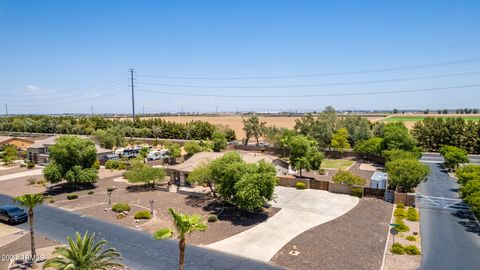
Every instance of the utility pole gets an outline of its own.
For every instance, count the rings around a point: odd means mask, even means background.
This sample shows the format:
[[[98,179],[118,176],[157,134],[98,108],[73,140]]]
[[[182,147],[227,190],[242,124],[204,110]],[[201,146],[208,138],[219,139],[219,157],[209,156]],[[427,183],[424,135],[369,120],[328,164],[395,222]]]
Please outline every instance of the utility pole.
[[[134,81],[133,74],[134,70],[132,69],[130,69],[131,80],[131,84],[132,100],[132,119],[134,123],[135,121],[135,109],[134,92]]]
[[[6,117],[8,117],[8,105],[6,102],[5,105]]]
[[[145,115],[144,106],[143,104],[142,107],[142,115]]]
[[[93,117],[93,105],[91,105],[91,114]]]

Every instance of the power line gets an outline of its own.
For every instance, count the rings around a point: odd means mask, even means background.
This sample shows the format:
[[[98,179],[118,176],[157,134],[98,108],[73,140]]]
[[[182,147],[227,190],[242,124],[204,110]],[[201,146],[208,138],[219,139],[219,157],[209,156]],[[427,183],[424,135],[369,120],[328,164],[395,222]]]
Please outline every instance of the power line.
[[[325,94],[306,94],[284,95],[228,95],[210,94],[188,93],[182,93],[165,91],[145,90],[136,90],[142,92],[146,92],[169,95],[188,96],[212,97],[227,98],[295,98],[318,97],[324,97],[347,96],[372,95],[393,94],[401,93],[422,92],[427,92],[466,88],[480,87],[480,84],[471,84],[469,85],[463,85],[444,87],[431,88],[415,89],[399,90],[387,91],[375,91],[353,92],[347,93]]]
[[[138,83],[144,85],[150,85],[171,87],[190,88],[214,88],[219,89],[228,88],[232,89],[269,88],[304,88],[324,86],[356,85],[369,84],[373,84],[391,82],[406,81],[423,79],[427,79],[447,77],[459,75],[476,74],[480,73],[480,70],[473,71],[453,73],[433,75],[423,76],[409,77],[388,79],[376,80],[359,81],[345,82],[321,83],[305,84],[281,85],[269,85],[259,86],[255,85],[245,86],[236,86],[226,85],[222,86],[212,85],[186,85],[170,84],[148,83]]]
[[[375,73],[404,70],[424,68],[430,67],[456,65],[465,63],[469,63],[480,62],[480,58],[474,58],[470,59],[467,59],[451,61],[414,65],[393,67],[389,68],[381,68],[373,69],[357,70],[337,72],[304,74],[288,75],[259,76],[231,77],[196,77],[184,76],[186,77],[178,76],[161,76],[143,75],[139,77],[159,78],[172,79],[207,80],[230,80],[253,79],[272,79],[295,78],[320,77],[327,76],[341,75],[356,74]]]

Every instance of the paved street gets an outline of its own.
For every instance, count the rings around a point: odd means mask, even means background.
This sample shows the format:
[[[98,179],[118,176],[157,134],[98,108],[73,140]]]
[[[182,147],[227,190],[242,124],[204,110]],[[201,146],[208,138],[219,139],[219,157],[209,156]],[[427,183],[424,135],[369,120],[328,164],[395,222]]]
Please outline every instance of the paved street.
[[[438,153],[423,153],[421,160],[422,162],[429,163],[443,163],[444,161],[443,157]],[[470,155],[468,156],[469,158],[471,163],[480,164],[480,155]]]
[[[84,233],[85,231],[96,232],[98,236],[102,237],[109,241],[111,245],[118,249],[125,258],[124,263],[136,269],[177,269],[178,247],[177,242],[172,240],[156,241],[152,240],[151,235],[143,232],[128,228],[119,226],[45,205],[36,208],[36,232],[57,241],[65,242],[67,236],[71,236],[77,231]],[[247,259],[207,249],[192,246],[188,246],[186,253],[186,269],[278,269],[276,267],[257,261]],[[5,204],[11,204],[12,201],[10,197],[4,195],[0,195],[0,205]],[[17,226],[23,229],[28,229],[28,222]]]
[[[421,216],[420,225],[422,236],[422,249],[423,255],[420,269],[426,270],[439,269],[478,269],[480,264],[480,258],[478,255],[480,251],[480,227],[476,222],[468,209],[462,202],[458,200],[458,184],[452,179],[448,175],[441,164],[437,163],[427,163],[432,171],[427,180],[419,186],[417,198],[417,206],[419,207]]]

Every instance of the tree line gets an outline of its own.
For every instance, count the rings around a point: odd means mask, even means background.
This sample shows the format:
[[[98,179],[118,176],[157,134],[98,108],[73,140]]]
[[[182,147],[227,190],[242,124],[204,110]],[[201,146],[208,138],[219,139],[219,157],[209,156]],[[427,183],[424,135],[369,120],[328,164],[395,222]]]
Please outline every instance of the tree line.
[[[230,141],[236,139],[234,130],[226,126],[216,125],[202,121],[193,121],[186,123],[169,122],[159,118],[144,119],[138,118],[134,121],[127,119],[111,119],[97,116],[91,117],[56,116],[34,115],[16,116],[0,118],[0,131],[15,132],[40,133],[63,134],[86,135],[93,135],[102,131],[110,133],[120,134],[119,137],[131,137],[154,138],[203,140],[213,139],[213,135],[217,131],[224,133],[226,138]]]
[[[439,151],[442,146],[448,145],[457,147],[466,151],[469,153],[480,153],[480,142],[479,138],[480,132],[480,122],[476,121],[468,120],[459,117],[453,118],[444,118],[428,117],[421,121],[415,123],[412,132],[417,142],[417,145],[428,151]]]

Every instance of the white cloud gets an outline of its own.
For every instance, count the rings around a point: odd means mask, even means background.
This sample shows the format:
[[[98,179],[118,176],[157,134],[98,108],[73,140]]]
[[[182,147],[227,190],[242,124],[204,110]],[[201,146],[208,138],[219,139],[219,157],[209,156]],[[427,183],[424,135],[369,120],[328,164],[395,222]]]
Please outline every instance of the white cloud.
[[[40,87],[39,87],[35,85],[28,85],[27,84],[26,89],[31,92],[36,92],[40,90]]]

